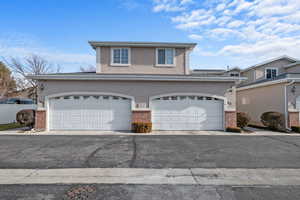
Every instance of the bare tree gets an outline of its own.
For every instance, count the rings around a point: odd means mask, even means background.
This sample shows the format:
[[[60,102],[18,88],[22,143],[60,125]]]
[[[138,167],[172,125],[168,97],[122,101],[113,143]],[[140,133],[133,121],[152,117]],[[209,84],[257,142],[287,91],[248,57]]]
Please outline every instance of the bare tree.
[[[82,72],[96,72],[96,70],[95,66],[91,65],[90,65],[86,67],[82,67],[81,65],[80,70]]]
[[[47,61],[47,60],[40,56],[33,54],[30,56],[26,57],[22,59],[15,57],[11,57],[7,59],[3,58],[4,61],[7,66],[11,68],[15,75],[17,83],[17,86],[21,89],[32,88],[31,90],[33,94],[30,95],[34,97],[34,100],[37,100],[37,81],[29,79],[28,80],[26,76],[30,74],[32,75],[36,75],[52,73],[56,73],[60,72],[61,68],[59,65],[55,65]]]
[[[12,76],[11,75],[11,71],[3,64],[5,63],[0,62],[0,99],[6,96],[11,92],[15,91],[17,87],[16,86],[16,82]]]

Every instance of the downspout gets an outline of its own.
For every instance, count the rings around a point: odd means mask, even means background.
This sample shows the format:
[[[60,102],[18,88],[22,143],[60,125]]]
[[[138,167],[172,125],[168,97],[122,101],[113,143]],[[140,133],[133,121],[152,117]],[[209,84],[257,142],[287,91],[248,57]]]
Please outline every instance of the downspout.
[[[288,110],[288,102],[287,91],[287,87],[295,83],[295,80],[291,80],[293,81],[287,83],[287,85],[286,83],[284,88],[285,98],[285,125],[287,130],[290,131],[291,131],[291,130],[288,125],[288,119],[289,115]]]

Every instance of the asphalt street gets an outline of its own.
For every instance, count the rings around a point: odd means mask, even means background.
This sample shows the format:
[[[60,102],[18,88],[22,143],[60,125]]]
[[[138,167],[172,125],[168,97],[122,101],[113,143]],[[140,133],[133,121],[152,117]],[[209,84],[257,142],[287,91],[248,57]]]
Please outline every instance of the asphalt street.
[[[103,168],[143,168],[147,169],[182,168],[188,169],[193,168],[242,168],[249,169],[264,168],[268,169],[279,168],[286,168],[299,169],[300,163],[300,136],[240,136],[236,135],[226,136],[206,136],[193,135],[139,136],[59,136],[4,136],[0,137],[0,169],[50,169],[73,168]],[[292,185],[238,185],[205,185],[197,184],[191,185],[175,184],[154,184],[92,184],[88,185],[68,184],[32,184],[16,185],[0,185],[0,200],[95,200],[183,200],[276,200],[293,200],[300,199],[300,186]]]
[[[140,136],[135,136],[0,136],[0,168],[5,169],[11,168],[14,169],[22,168],[26,169],[69,168],[299,168],[300,164],[300,136],[294,136],[190,136]]]
[[[109,185],[101,184],[99,185],[20,185],[9,185],[0,186],[0,196],[1,200],[96,200],[94,199],[101,200],[295,200],[299,199],[300,193],[300,187],[291,186],[279,187],[262,186],[260,187],[234,187],[215,186],[183,185]]]

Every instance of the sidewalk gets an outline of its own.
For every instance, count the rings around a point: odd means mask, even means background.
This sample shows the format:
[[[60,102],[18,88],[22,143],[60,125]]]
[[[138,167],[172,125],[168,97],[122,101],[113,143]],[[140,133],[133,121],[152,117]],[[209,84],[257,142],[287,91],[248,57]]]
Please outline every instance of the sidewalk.
[[[71,168],[67,169],[0,169],[0,184],[94,184],[165,184],[206,185],[241,185],[245,186],[270,185],[282,186],[293,185],[300,185],[300,169],[230,169],[226,168],[208,169],[201,168],[183,169],[165,169],[121,168]]]

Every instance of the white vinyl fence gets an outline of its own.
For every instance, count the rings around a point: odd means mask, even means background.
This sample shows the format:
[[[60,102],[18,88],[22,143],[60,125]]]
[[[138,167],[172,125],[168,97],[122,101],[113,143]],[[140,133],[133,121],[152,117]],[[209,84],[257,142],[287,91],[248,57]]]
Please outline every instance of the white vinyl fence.
[[[6,124],[16,122],[16,115],[20,110],[29,109],[35,109],[38,107],[34,104],[0,104],[0,124]]]

